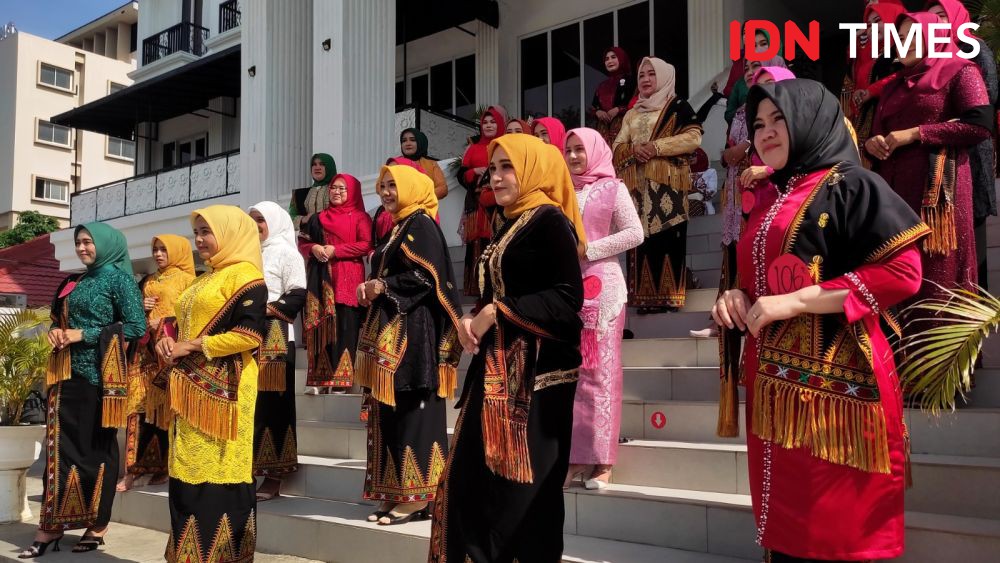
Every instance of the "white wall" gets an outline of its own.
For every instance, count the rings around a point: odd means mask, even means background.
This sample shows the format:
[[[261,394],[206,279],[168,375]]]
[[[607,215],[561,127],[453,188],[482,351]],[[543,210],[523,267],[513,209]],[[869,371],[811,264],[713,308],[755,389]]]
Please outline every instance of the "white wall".
[[[450,29],[407,43],[407,75],[411,76],[416,73],[429,70],[431,66],[474,53],[476,45],[476,38],[455,28]],[[395,69],[396,81],[403,78],[403,48],[400,44],[395,50],[396,56]],[[471,22],[464,28],[474,31],[476,26]]]
[[[0,41],[0,68],[5,75],[0,81],[0,213],[4,213],[12,209],[13,179],[12,169],[16,158],[17,146],[14,141],[15,137],[15,123],[17,96],[17,80],[11,76],[17,66],[18,39],[22,35],[19,33]]]
[[[141,66],[143,40],[180,22],[182,4],[181,0],[139,0],[139,17],[137,29],[137,55]],[[211,0],[206,0],[206,3],[212,3]]]

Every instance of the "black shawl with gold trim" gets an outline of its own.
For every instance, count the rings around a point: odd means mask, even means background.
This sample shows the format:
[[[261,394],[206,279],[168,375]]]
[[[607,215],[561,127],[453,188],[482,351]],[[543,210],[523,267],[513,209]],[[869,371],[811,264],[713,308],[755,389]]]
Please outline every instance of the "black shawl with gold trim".
[[[302,309],[306,300],[306,290],[298,288],[289,291],[282,295],[278,299],[267,304],[267,308],[264,338],[258,352],[259,376],[258,391],[271,391],[282,392],[286,391],[286,366],[288,351],[288,324],[293,323],[295,318]]]
[[[368,311],[359,336],[355,372],[357,383],[371,390],[372,397],[384,404],[394,406],[396,392],[427,390],[436,392],[440,397],[452,397],[457,384],[457,366],[461,353],[457,337],[457,328],[462,309],[447,244],[436,222],[421,210],[395,226],[388,242],[377,250],[372,260],[373,267],[370,279],[380,279],[385,283],[386,293],[375,300]]]

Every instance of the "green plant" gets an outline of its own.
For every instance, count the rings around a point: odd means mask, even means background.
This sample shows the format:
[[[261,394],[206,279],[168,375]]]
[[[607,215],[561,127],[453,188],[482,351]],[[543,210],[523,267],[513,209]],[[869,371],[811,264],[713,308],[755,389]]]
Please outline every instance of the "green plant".
[[[972,374],[984,340],[1000,327],[1000,300],[981,288],[976,292],[941,287],[944,297],[924,300],[909,307],[907,311],[914,317],[921,313],[927,315],[914,320],[917,324],[933,323],[931,327],[905,337],[903,341],[904,360],[899,371],[902,387],[919,405],[921,409],[936,415],[943,411],[954,411],[957,397],[963,400],[971,389]]]
[[[30,240],[40,235],[53,232],[59,229],[59,225],[57,220],[53,218],[34,211],[26,211],[20,214],[17,225],[11,229],[0,233],[0,248],[16,245]]]
[[[0,315],[0,425],[16,425],[20,421],[24,404],[32,390],[36,388],[44,379],[47,363],[51,350],[44,328],[49,318],[48,309],[34,309]]]
[[[981,27],[973,33],[984,40],[992,50],[996,59],[1000,64],[1000,0],[965,0],[966,7],[970,13],[972,20],[979,23]]]

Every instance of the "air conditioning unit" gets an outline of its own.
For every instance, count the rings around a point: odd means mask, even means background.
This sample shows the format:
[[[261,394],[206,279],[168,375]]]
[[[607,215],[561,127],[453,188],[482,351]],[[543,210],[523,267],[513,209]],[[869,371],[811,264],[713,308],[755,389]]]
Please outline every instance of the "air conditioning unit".
[[[20,293],[0,293],[0,307],[7,308],[12,308],[23,309],[27,307],[27,298],[26,294]]]

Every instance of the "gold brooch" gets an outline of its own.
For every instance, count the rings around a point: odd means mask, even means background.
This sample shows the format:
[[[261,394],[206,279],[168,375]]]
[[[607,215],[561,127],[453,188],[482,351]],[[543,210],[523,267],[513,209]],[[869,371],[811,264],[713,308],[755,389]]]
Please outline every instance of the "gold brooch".
[[[247,299],[249,300],[246,300],[241,304],[245,307],[247,307],[253,304],[255,302],[251,299]]]
[[[818,219],[818,224],[820,228],[824,228],[827,226],[829,219],[829,214],[825,212],[822,212]]]

